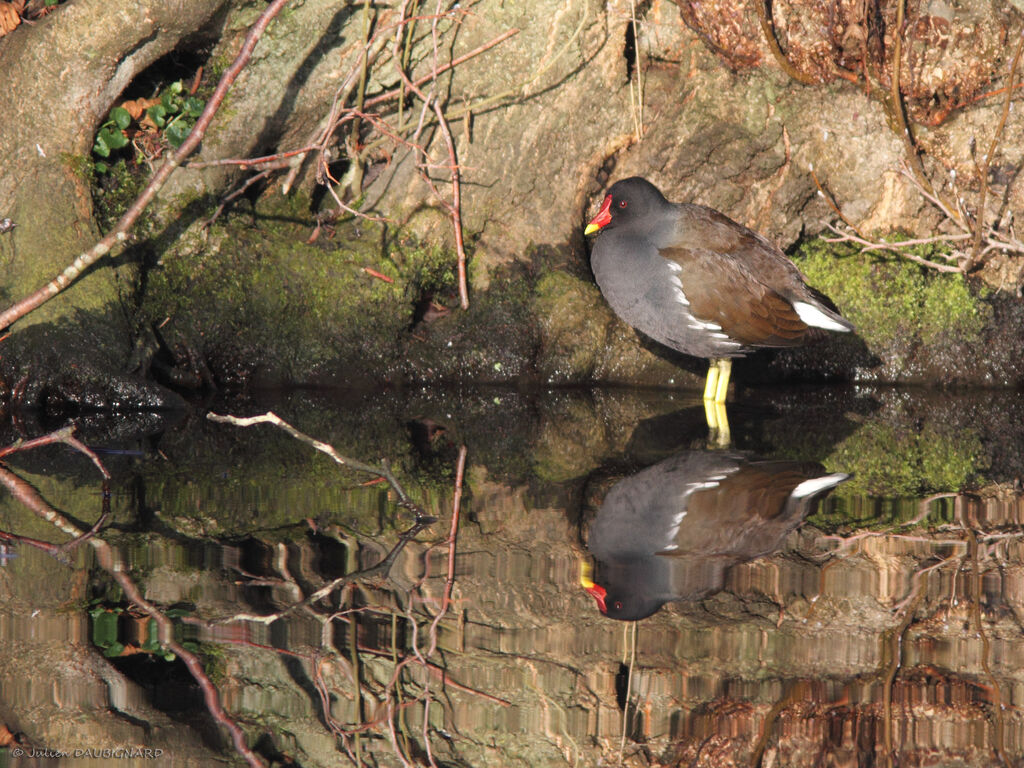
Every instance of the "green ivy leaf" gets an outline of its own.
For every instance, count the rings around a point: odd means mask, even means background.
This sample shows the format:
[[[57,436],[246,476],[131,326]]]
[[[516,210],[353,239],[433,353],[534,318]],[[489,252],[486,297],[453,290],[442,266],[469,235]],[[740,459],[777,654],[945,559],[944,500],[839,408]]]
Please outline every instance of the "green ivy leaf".
[[[169,90],[164,90],[161,94],[161,103],[167,113],[173,114],[179,110],[178,101],[174,93]]]
[[[122,148],[129,143],[127,138],[121,130],[109,125],[102,128],[98,137],[97,142],[101,139],[109,149],[114,150]]]
[[[117,639],[118,635],[118,616],[111,612],[103,611],[97,615],[93,616],[93,629],[92,634],[94,643],[101,648],[107,648],[115,644],[120,645]]]
[[[123,130],[128,128],[132,121],[132,117],[128,111],[122,107],[116,107],[111,111],[110,116],[119,129]]]
[[[124,650],[124,645],[118,641],[103,649],[104,651],[104,657],[111,658],[119,656]]]
[[[164,134],[168,141],[173,147],[177,148],[185,141],[191,130],[191,126],[185,120],[176,120],[167,126]]]
[[[97,174],[105,174],[109,172],[109,167],[104,161],[98,161],[94,163],[94,169]]]
[[[194,96],[190,96],[185,103],[185,111],[191,118],[198,118],[201,114],[205,106],[204,100]]]
[[[166,122],[165,118],[167,113],[163,105],[155,105],[146,109],[146,112],[158,128],[162,128],[165,126]]]
[[[96,136],[96,138],[93,149],[93,152],[98,155],[105,158],[110,156],[110,149],[105,142],[102,134]]]
[[[154,619],[150,618],[147,623],[146,630],[146,640],[140,647],[147,652],[157,652],[161,649],[159,634],[159,628],[157,623]]]

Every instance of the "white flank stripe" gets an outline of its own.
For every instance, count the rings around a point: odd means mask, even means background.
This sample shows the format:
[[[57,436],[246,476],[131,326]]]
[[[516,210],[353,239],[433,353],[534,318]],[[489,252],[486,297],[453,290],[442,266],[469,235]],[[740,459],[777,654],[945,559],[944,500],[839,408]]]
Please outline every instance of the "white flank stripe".
[[[688,326],[693,329],[698,330],[722,331],[721,326],[712,322],[703,322],[692,316],[688,321]]]
[[[835,473],[805,481],[797,486],[791,493],[791,497],[799,499],[809,497],[826,489],[832,488],[848,478],[850,475],[843,473]]]
[[[834,320],[814,306],[804,302],[795,302],[793,305],[795,310],[802,321],[811,326],[832,330],[846,332],[851,329]]]

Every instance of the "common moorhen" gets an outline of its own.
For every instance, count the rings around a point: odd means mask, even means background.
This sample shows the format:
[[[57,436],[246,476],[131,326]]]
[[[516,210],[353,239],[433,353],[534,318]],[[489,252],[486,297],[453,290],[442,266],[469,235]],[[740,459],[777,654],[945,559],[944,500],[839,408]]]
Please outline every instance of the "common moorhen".
[[[821,465],[783,460],[762,460],[733,452],[688,450],[618,482],[610,489],[590,526],[586,545],[596,562],[596,571],[581,573],[581,585],[595,598],[602,613],[611,618],[637,620],[653,614],[668,601],[699,600],[723,588],[729,567],[775,552],[811,509],[814,503],[850,477],[843,473],[826,474]]]
[[[827,297],[807,285],[797,267],[769,240],[705,205],[668,202],[657,187],[641,177],[630,177],[612,184],[597,215],[587,224],[585,235],[603,229],[592,250],[591,263],[600,290],[616,314],[634,328],[677,352],[711,359],[703,399],[724,404],[728,388],[732,359],[760,347],[789,347],[803,344],[815,328],[846,332],[854,329]]]

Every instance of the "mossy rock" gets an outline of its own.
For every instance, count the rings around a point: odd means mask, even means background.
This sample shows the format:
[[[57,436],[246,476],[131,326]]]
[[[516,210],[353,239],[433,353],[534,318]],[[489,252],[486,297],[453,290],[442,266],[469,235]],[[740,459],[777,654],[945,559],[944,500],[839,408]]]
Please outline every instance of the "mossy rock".
[[[595,284],[560,270],[545,273],[537,282],[533,307],[541,338],[536,365],[538,376],[547,384],[607,384],[699,389],[703,387],[706,362],[680,354],[641,335],[614,315]]]
[[[838,340],[838,344],[866,344],[867,357],[852,364],[847,376],[854,380],[925,384],[934,386],[991,384],[999,379],[1020,378],[1011,354],[1001,355],[998,350],[1019,347],[1008,327],[996,321],[998,305],[1007,298],[993,296],[989,290],[957,273],[943,273],[898,256],[861,253],[858,248],[845,244],[831,244],[820,238],[800,244],[793,257],[810,284],[830,297],[856,328],[855,336]],[[939,248],[921,246],[915,254],[936,262],[943,261]]]
[[[277,200],[253,218],[238,213],[215,225],[204,239],[196,223],[181,239],[184,245],[166,254],[148,275],[142,310],[144,318],[158,329],[167,347],[182,357],[200,357],[220,381],[356,384],[389,380],[399,374],[417,300],[422,294],[451,284],[454,259],[439,249],[408,244],[383,248],[384,234],[376,224],[346,223],[311,243],[308,201]]]
[[[608,327],[612,319],[596,285],[588,284],[564,271],[554,270],[541,277],[537,284],[533,309],[540,329],[543,342],[538,354],[537,365],[538,374],[548,383],[561,383],[591,380],[600,365],[608,340]]]
[[[978,341],[980,334],[992,318],[992,310],[985,302],[988,292],[982,287],[974,290],[960,273],[941,273],[904,258],[871,256],[852,247],[828,243],[820,238],[801,244],[793,258],[812,285],[830,297],[857,328],[858,333],[871,347],[884,347],[898,337],[926,344],[933,344],[948,336],[970,343]],[[917,255],[937,261],[935,248]]]

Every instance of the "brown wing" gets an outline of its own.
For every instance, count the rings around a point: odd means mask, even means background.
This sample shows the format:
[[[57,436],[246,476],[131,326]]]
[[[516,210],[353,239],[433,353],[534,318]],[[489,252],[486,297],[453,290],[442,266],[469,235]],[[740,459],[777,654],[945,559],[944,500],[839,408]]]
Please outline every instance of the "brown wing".
[[[735,260],[726,255],[701,248],[674,247],[660,250],[660,254],[665,258],[678,264],[681,269],[678,274],[690,310],[698,321],[717,323],[729,337],[745,345],[756,346],[793,346],[803,342],[809,327],[801,320],[790,302],[765,285]]]
[[[774,243],[758,233],[736,222],[720,212],[702,205],[681,203],[671,245],[696,250],[706,250],[719,254],[734,261],[765,285],[785,295],[787,290],[795,290],[799,294],[804,290],[803,277],[795,266]]]

